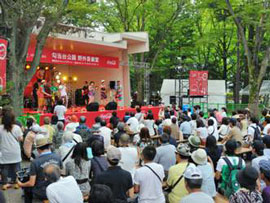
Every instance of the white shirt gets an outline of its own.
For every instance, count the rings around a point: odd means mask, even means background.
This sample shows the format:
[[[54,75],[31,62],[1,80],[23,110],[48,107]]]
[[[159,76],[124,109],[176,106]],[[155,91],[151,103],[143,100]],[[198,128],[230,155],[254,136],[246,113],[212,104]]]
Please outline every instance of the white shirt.
[[[217,121],[214,117],[210,117],[209,119],[213,120],[214,124],[214,127],[217,129],[218,126]]]
[[[65,85],[62,85],[62,89],[61,87],[60,92],[61,97],[67,96],[66,87]]]
[[[155,126],[155,121],[153,120],[144,120],[144,122],[143,122],[146,128],[147,127],[148,128],[150,136],[154,136],[155,135],[154,124]]]
[[[214,172],[212,166],[207,162],[206,164],[202,165],[198,165],[197,168],[201,170],[203,179],[201,190],[205,193],[212,197],[215,197],[217,192],[216,191],[215,183],[214,178]]]
[[[254,136],[255,130],[257,127],[260,131],[260,127],[256,125],[258,124],[254,123],[251,123],[248,128],[247,135],[251,136],[251,140],[254,140]]]
[[[214,203],[214,200],[208,195],[203,192],[193,192],[195,193],[191,193],[183,198],[182,199],[180,202],[181,203]]]
[[[134,178],[134,182],[135,184],[140,186],[139,197],[138,202],[141,203],[165,203],[165,200],[162,189],[162,183],[156,175],[148,168],[144,166],[136,170]],[[165,178],[164,171],[162,165],[153,162],[145,164],[154,170],[160,178],[162,180]]]
[[[119,149],[121,152],[121,159],[119,163],[119,164],[121,167],[123,169],[131,173],[133,179],[134,179],[134,175],[136,170],[136,166],[138,163],[139,159],[137,149],[134,147],[119,147]]]
[[[208,132],[206,127],[201,127],[197,128],[197,130],[198,134],[201,139],[206,140],[206,139],[208,136]]]
[[[227,164],[223,158],[225,157],[221,157],[218,161],[216,169],[217,171],[221,172],[224,165],[228,165]],[[230,161],[232,164],[233,165],[238,165],[239,159],[239,157],[233,156],[227,156]],[[245,162],[242,158],[242,168],[246,167],[245,166]]]
[[[67,108],[63,105],[56,105],[54,109],[54,112],[57,116],[59,121],[60,120],[65,120],[65,116],[64,116],[67,110]]]
[[[189,121],[189,122],[191,126],[191,134],[194,135],[195,135],[197,127],[196,120],[193,120]]]
[[[165,119],[162,124],[164,126],[171,126],[172,122],[171,119]]]
[[[209,126],[208,129],[208,133],[209,135],[213,135],[216,139],[218,142],[218,137],[219,139],[218,134],[218,130],[213,126]]]
[[[13,125],[11,132],[8,132],[5,130],[3,125],[0,125],[0,164],[11,164],[18,163],[22,161],[21,156],[21,150],[19,142],[19,139],[21,139],[23,135],[21,128],[17,125]]]
[[[107,149],[111,144],[111,136],[112,130],[105,126],[104,126],[99,129],[100,131],[100,135],[103,136],[104,140],[104,148]]]
[[[125,123],[129,125],[130,129],[133,133],[138,133],[139,131],[139,121],[134,117],[130,117],[132,118],[129,118],[127,122]]]
[[[268,132],[270,128],[270,124],[268,124],[264,127],[263,132],[264,137],[265,135],[269,135]]]
[[[135,117],[139,122],[140,123],[142,123],[144,119],[144,117],[143,113],[137,113],[136,112]]]
[[[48,199],[50,203],[83,203],[83,197],[79,187],[76,181],[72,176],[67,176],[69,177],[61,178],[56,182],[51,184],[46,188],[46,192]]]
[[[221,113],[222,117],[227,117],[227,113],[224,111]]]
[[[218,133],[221,138],[223,138],[228,134],[230,129],[228,125],[226,125],[222,124],[218,130]]]

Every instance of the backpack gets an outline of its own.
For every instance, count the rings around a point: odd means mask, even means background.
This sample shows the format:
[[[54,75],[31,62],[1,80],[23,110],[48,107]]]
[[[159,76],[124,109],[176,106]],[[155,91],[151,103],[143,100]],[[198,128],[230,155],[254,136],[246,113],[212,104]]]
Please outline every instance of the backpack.
[[[91,133],[89,129],[84,127],[83,128],[79,128],[78,130],[78,127],[75,133],[79,134],[82,138],[83,142],[86,142],[89,138],[91,135]]]
[[[254,127],[253,125],[252,127],[254,130],[254,141],[257,140],[262,140],[261,135],[261,133],[258,126]]]
[[[222,177],[221,188],[223,191],[225,196],[229,199],[229,197],[233,194],[239,189],[240,189],[240,185],[237,180],[236,176],[237,176],[238,171],[242,169],[242,159],[239,157],[238,165],[232,165],[228,157],[225,157],[223,158],[226,163],[228,167],[227,170],[222,170]]]

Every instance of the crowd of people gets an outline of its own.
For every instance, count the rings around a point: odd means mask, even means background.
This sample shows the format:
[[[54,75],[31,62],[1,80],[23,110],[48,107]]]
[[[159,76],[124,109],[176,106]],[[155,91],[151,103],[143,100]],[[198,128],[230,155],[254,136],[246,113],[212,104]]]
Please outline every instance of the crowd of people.
[[[201,110],[199,105],[185,111],[175,107],[165,107],[161,105],[159,114],[155,116],[152,111],[142,112],[140,106],[136,107],[135,112],[130,112],[120,119],[114,111],[108,122],[97,117],[93,126],[87,126],[87,119],[83,115],[79,118],[74,115],[66,122],[64,109],[56,110],[52,118],[46,117],[44,121],[44,125],[40,126],[33,117],[28,117],[26,126],[22,126],[15,118],[12,109],[4,108],[2,112],[2,123],[0,127],[0,158],[2,190],[8,190],[11,186],[16,189],[23,188],[24,202],[29,203],[36,199],[43,201],[62,203],[88,202],[93,203],[125,203],[129,202],[148,203],[195,203],[199,202],[210,203],[217,201],[221,197],[232,203],[245,203],[249,202],[264,203],[270,202],[270,116],[267,110],[263,110],[261,120],[251,116],[248,109],[236,111],[229,117],[226,108],[209,110],[207,117]],[[24,174],[25,179],[16,178],[21,170],[21,163],[23,159],[31,164]],[[240,157],[238,152],[244,148],[251,149],[247,155]]]

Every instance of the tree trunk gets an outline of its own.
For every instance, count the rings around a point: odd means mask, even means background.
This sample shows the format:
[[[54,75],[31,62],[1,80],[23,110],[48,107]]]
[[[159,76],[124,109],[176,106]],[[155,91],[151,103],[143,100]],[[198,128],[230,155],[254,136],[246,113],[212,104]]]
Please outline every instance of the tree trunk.
[[[249,106],[250,112],[251,112],[253,116],[258,117],[259,115],[259,96],[260,86],[256,83],[257,82],[253,80],[254,78],[251,80],[250,78],[249,87],[249,94],[250,92],[249,99]]]
[[[240,40],[239,33],[236,35],[238,36],[237,47],[237,68],[235,77],[234,94],[234,101],[237,105],[239,103],[240,99],[239,93],[241,86],[240,82],[241,76],[241,71],[240,54]]]
[[[13,108],[15,115],[18,116],[22,115],[22,112],[24,105],[23,106],[24,100],[24,92],[25,86],[24,83],[26,82],[21,79],[23,77],[22,75],[22,71],[19,69],[24,70],[24,64],[18,65],[19,68],[13,68],[10,63],[9,68],[12,70],[14,70],[10,81],[12,82],[12,86],[10,90],[9,91],[10,98],[11,100],[11,104]]]

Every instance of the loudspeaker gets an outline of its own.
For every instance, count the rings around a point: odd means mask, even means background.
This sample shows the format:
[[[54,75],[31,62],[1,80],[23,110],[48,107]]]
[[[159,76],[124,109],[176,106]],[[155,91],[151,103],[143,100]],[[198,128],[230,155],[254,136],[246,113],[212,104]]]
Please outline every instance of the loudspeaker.
[[[116,87],[116,81],[110,81],[109,85],[110,87],[110,89],[115,89]]]
[[[93,102],[89,104],[86,106],[87,111],[93,111],[91,112],[95,111],[98,111],[99,109],[99,103],[97,102]]]
[[[105,107],[106,110],[117,110],[117,103],[113,101],[111,102],[109,102]]]
[[[176,96],[170,96],[170,104],[176,104]]]

